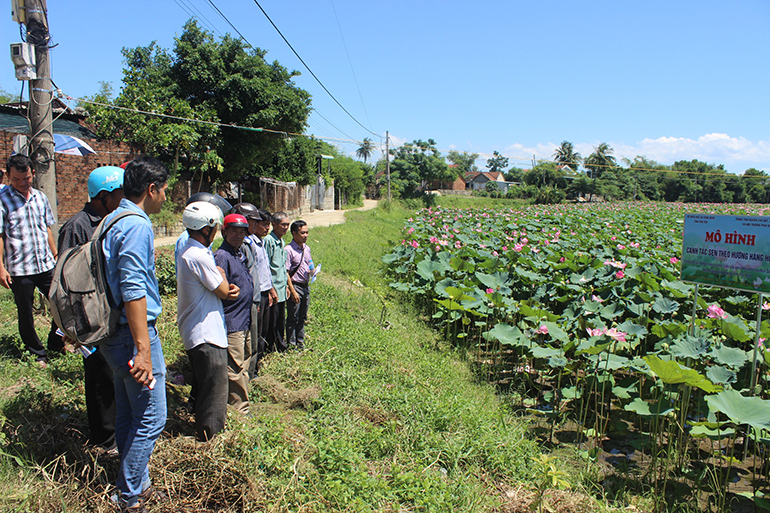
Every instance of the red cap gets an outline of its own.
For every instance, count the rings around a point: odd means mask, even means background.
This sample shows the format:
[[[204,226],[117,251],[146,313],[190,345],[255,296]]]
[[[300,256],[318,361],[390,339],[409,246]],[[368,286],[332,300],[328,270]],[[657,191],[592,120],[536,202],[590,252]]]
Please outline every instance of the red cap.
[[[119,166],[121,168],[125,170],[128,165],[129,165],[131,161],[127,161],[125,162]]]
[[[227,215],[224,219],[224,227],[235,227],[248,228],[248,222],[246,218],[240,214],[235,213]]]

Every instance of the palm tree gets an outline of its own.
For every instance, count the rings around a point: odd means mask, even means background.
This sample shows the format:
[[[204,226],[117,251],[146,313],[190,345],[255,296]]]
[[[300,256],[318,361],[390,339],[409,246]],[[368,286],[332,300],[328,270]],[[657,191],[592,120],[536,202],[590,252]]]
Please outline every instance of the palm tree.
[[[611,154],[615,152],[608,144],[603,142],[599,146],[594,148],[594,152],[585,159],[584,162],[585,167],[591,170],[592,178],[592,186],[593,190],[591,198],[592,199],[593,193],[596,192],[596,183],[597,175],[601,175],[602,171],[614,169],[617,164],[616,158]]]
[[[364,138],[360,147],[356,151],[356,156],[363,159],[365,164],[374,152],[374,146],[370,138]]]
[[[565,165],[568,165],[576,173],[577,168],[582,160],[580,153],[574,151],[573,144],[568,141],[563,141],[560,146],[555,151],[553,155],[555,162]]]

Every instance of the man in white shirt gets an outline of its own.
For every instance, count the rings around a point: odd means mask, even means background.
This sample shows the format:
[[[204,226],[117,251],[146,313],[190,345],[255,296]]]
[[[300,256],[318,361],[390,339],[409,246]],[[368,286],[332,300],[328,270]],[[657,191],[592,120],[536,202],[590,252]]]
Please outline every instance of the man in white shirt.
[[[190,237],[176,255],[178,306],[177,320],[182,341],[191,363],[193,374],[191,400],[194,404],[196,434],[201,441],[209,440],[225,427],[228,394],[227,355],[228,342],[221,299],[238,299],[239,287],[228,283],[223,270],[217,266],[209,248],[223,219],[222,211],[216,206],[207,202],[193,202],[186,207],[183,216],[183,223]]]

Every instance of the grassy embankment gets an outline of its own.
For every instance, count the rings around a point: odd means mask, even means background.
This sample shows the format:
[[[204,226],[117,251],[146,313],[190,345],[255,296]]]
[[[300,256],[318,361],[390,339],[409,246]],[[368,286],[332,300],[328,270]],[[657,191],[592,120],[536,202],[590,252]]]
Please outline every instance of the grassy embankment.
[[[253,413],[248,417],[231,414],[226,432],[207,445],[195,442],[185,404],[189,369],[175,324],[175,297],[167,296],[159,326],[168,365],[169,422],[150,463],[155,486],[168,492],[171,502],[149,508],[158,511],[514,511],[518,484],[529,482],[536,472],[530,459],[538,450],[526,437],[526,427],[503,412],[492,388],[476,382],[467,365],[410,311],[409,304],[387,287],[380,258],[398,238],[406,211],[394,208],[349,213],[347,224],[311,230],[309,243],[323,271],[313,288],[307,352],[270,356],[253,390]],[[0,511],[113,511],[107,499],[117,471],[115,459],[85,445],[88,432],[83,395],[81,357],[71,354],[55,359],[44,371],[28,360],[21,359],[12,297],[6,292],[0,298]],[[47,332],[44,319],[37,320],[40,334]]]

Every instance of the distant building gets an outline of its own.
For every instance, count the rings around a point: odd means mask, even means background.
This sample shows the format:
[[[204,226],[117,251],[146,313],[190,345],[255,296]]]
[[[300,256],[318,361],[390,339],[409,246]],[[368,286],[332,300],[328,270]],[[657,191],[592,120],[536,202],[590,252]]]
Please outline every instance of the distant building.
[[[508,190],[508,182],[506,182],[502,173],[500,172],[494,172],[478,171],[465,174],[465,180],[466,190],[481,191],[485,191],[487,182],[493,182],[503,194]]]

